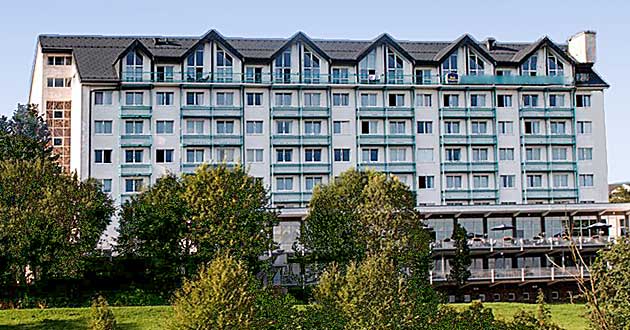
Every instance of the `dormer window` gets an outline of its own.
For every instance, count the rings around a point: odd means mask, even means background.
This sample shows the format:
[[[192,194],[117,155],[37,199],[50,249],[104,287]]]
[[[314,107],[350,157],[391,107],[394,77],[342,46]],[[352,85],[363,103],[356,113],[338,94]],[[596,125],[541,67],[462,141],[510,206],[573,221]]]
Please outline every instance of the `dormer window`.
[[[124,76],[126,81],[142,81],[143,69],[143,59],[142,55],[135,51],[130,51],[127,55],[125,59],[125,65]]]
[[[483,60],[478,56],[475,54],[470,54],[469,57],[469,74],[472,76],[481,76],[485,74],[485,64]]]
[[[403,59],[390,48],[387,48],[387,82],[395,84],[402,84],[404,79],[403,63]]]
[[[291,54],[290,50],[286,50],[275,59],[274,78],[274,82],[285,83],[291,83]]]
[[[305,50],[303,55],[304,75],[304,83],[319,83],[320,79],[320,61],[318,57],[310,51]]]
[[[233,58],[223,50],[219,49],[217,52],[217,61],[216,82],[232,82],[233,78]]]
[[[558,57],[552,54],[549,54],[547,58],[547,62],[548,76],[563,76],[564,74],[564,67],[562,62],[560,61]]]
[[[359,63],[359,73],[360,83],[373,83],[378,81],[378,77],[376,75],[376,50],[374,49],[365,56]]]
[[[521,67],[522,75],[527,76],[536,76],[537,74],[537,55],[533,55],[524,63],[523,63]]]
[[[187,69],[186,73],[188,81],[200,81],[204,79],[204,75],[203,74],[204,68],[203,64],[204,60],[204,55],[203,48],[199,47],[194,51],[187,57]]]
[[[457,62],[458,58],[456,53],[452,53],[442,64],[442,71],[443,75],[445,75],[449,73],[457,73],[458,69],[458,65]]]

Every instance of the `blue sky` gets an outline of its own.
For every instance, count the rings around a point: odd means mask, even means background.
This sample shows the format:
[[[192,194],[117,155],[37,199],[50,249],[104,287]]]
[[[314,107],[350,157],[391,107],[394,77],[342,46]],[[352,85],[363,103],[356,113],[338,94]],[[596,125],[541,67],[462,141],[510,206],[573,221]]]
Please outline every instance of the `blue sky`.
[[[626,131],[630,122],[626,101],[630,99],[630,42],[628,38],[630,30],[630,2],[617,0],[595,1],[555,1],[551,0],[501,1],[393,1],[340,1],[323,0],[315,1],[242,1],[105,0],[22,1],[4,0],[0,6],[0,28],[2,75],[0,81],[0,114],[9,114],[18,102],[27,102],[28,85],[37,35],[47,33],[74,34],[181,35],[201,35],[213,27],[228,36],[287,37],[301,30],[312,37],[371,39],[385,31],[398,39],[423,40],[452,40],[464,33],[469,33],[479,40],[492,35],[500,41],[533,41],[546,34],[555,42],[565,42],[568,37],[581,30],[595,30],[598,34],[598,60],[595,68],[612,87],[607,91],[605,100],[607,123],[609,182],[630,181],[630,171],[625,170],[630,161]]]

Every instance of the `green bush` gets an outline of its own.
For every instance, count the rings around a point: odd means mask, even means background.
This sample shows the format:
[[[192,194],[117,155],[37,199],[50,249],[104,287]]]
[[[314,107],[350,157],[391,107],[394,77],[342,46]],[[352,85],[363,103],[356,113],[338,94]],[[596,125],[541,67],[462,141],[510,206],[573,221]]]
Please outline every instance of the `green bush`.
[[[185,281],[181,290],[175,294],[173,318],[169,325],[171,329],[194,329],[198,330],[223,329],[252,329],[255,323],[255,294],[252,289],[252,283],[245,265],[231,257],[223,255],[216,258],[207,266],[202,267],[196,279]]]
[[[116,319],[105,298],[99,295],[92,303],[91,311],[90,330],[112,330],[116,329]]]

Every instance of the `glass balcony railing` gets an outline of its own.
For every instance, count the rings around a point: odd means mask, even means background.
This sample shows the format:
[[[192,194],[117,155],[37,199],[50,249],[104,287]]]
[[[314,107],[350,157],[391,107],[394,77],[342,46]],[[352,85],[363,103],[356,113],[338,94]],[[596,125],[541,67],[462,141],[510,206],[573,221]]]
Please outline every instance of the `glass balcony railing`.
[[[471,274],[468,280],[472,282],[486,281],[491,283],[504,281],[508,281],[512,282],[517,281],[524,282],[543,279],[553,280],[558,279],[581,279],[591,277],[587,267],[583,266],[567,266],[565,267],[533,267],[511,268],[472,269],[470,269]],[[448,273],[441,271],[430,271],[430,282],[443,282],[448,280]]]

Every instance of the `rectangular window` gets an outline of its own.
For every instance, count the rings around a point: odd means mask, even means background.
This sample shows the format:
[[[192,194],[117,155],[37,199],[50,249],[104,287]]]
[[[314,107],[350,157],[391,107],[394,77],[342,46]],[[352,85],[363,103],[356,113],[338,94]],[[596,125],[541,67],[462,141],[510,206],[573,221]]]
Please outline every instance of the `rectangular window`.
[[[580,107],[578,108],[585,107],[591,107],[591,95],[576,95],[576,107]]]
[[[233,148],[217,148],[216,151],[216,160],[220,162],[231,163],[235,162],[235,149]]]
[[[485,107],[486,105],[486,96],[482,94],[472,94],[470,97],[470,101],[471,107]]]
[[[552,160],[557,161],[566,161],[568,157],[567,156],[567,148],[565,147],[553,147],[552,150]]]
[[[346,134],[348,133],[348,128],[349,122],[347,121],[334,121],[333,124],[333,134],[337,135]]]
[[[486,148],[473,148],[472,151],[473,161],[480,161],[485,162],[483,161],[488,161],[488,149]]]
[[[143,163],[143,150],[139,149],[134,149],[130,150],[125,150],[125,163]]]
[[[157,105],[162,106],[168,106],[173,104],[174,93],[172,92],[157,92],[156,95],[156,101]]]
[[[565,100],[564,95],[558,94],[552,94],[550,95],[549,96],[549,106],[552,107],[564,107],[565,103]]]
[[[216,130],[217,134],[234,134],[234,121],[217,121],[216,124]]]
[[[418,179],[418,188],[421,189],[433,189],[434,187],[434,176],[419,176]]]
[[[453,162],[457,162],[461,161],[461,149],[459,148],[446,148],[445,151],[446,157],[446,161]]]
[[[128,105],[143,105],[143,92],[126,92],[125,95],[125,104]]]
[[[292,191],[293,189],[293,178],[289,177],[278,177],[280,178],[276,178],[276,185],[277,191]]]
[[[349,162],[350,160],[350,149],[344,149],[334,149],[334,161],[337,162]]]
[[[499,160],[509,161],[513,161],[514,159],[514,148],[500,148],[499,151]]]
[[[473,178],[473,186],[475,189],[479,189],[488,188],[489,186],[489,176],[487,175],[474,175]]]
[[[472,133],[475,134],[486,134],[488,133],[487,129],[488,125],[487,122],[483,121],[473,121],[471,125],[472,127]]]
[[[234,104],[234,93],[232,92],[218,92],[216,95],[216,105],[219,106],[233,106]]]
[[[305,149],[305,162],[321,162],[322,160],[322,149]]]
[[[513,135],[513,122],[511,121],[500,121],[499,124],[499,134],[504,135]]]
[[[523,106],[526,107],[538,107],[538,95],[532,94],[526,94],[524,95],[523,96]]]
[[[276,93],[275,96],[275,106],[283,106],[287,107],[292,105],[292,94],[290,93]]]
[[[594,175],[592,174],[580,174],[579,177],[579,185],[582,187],[593,187],[594,185]]]
[[[449,175],[447,176],[446,177],[446,183],[447,189],[461,189],[462,187],[462,177],[460,176],[453,175]]]
[[[173,134],[174,130],[174,121],[170,120],[159,120],[157,121],[156,122],[156,134]]]
[[[588,147],[580,147],[582,148],[578,148],[578,160],[584,161],[591,160],[593,155],[592,152],[592,148]]]
[[[125,122],[125,134],[138,135],[144,134],[143,133],[143,126],[144,122],[141,120],[128,120],[126,121]]]
[[[97,105],[111,105],[112,103],[112,92],[110,91],[97,91],[99,92],[94,92],[94,104]]]
[[[370,120],[366,121],[362,121],[361,124],[361,134],[377,134],[378,132],[378,121],[373,120]]]
[[[72,57],[70,56],[55,56],[49,55],[51,56],[47,56],[47,64],[51,66],[67,66],[72,64]]]
[[[72,79],[70,78],[47,78],[47,87],[56,88],[71,87],[71,83]]]
[[[458,121],[445,121],[444,124],[444,133],[447,134],[460,134],[460,122]]]
[[[376,107],[377,105],[377,94],[375,93],[362,93],[361,96],[361,106],[364,107]]]
[[[530,188],[538,188],[542,187],[542,175],[527,175],[526,180],[527,178],[527,187]]]
[[[202,92],[187,92],[186,95],[186,105],[197,106],[199,106],[204,104],[204,93]]]
[[[390,121],[389,126],[390,132],[388,133],[393,134],[401,135],[406,134],[406,126],[404,121]]]
[[[512,107],[512,95],[498,95],[497,98],[497,107],[502,107],[500,108],[507,107]]]
[[[349,82],[349,72],[348,68],[333,68],[332,71],[332,83],[335,84],[344,84]]]
[[[554,174],[553,177],[553,186],[556,188],[565,188],[569,186],[569,175],[567,174]]]
[[[260,67],[253,67],[249,66],[245,68],[245,82],[252,83],[262,83],[262,68]]]
[[[434,161],[434,149],[432,148],[418,148],[417,153],[418,162],[423,163],[429,163]]]
[[[592,122],[590,121],[578,121],[577,124],[577,128],[578,134],[591,134],[592,132]]]
[[[263,134],[263,121],[247,121],[246,124],[246,133],[251,135],[252,134]]]
[[[186,123],[186,134],[199,135],[204,134],[204,121],[202,120],[187,120]]]
[[[304,133],[307,135],[321,135],[322,133],[322,125],[321,121],[305,121],[304,124]]]
[[[309,107],[317,107],[321,106],[321,94],[319,93],[304,93],[304,106]]]
[[[367,163],[372,162],[378,162],[379,159],[378,154],[378,149],[372,148],[366,148],[362,149],[362,161]]]
[[[552,121],[550,124],[550,128],[551,134],[566,134],[566,122],[562,121]]]
[[[459,95],[455,94],[444,94],[443,97],[443,106],[446,107],[459,107]]]
[[[405,99],[404,94],[394,94],[392,93],[388,95],[388,106],[391,107],[404,107],[405,105]]]
[[[109,121],[95,121],[95,134],[112,134],[112,121],[107,120]]]
[[[541,161],[541,148],[526,148],[526,160],[529,161]]]
[[[389,149],[389,161],[394,162],[402,162],[406,161],[406,148],[395,148],[393,147]]]
[[[516,175],[501,175],[501,187],[504,188],[514,188],[515,176]]]
[[[415,98],[416,107],[431,107],[432,105],[432,99],[431,94],[416,94],[416,100]]]
[[[112,179],[101,179],[100,181],[101,185],[101,189],[103,193],[111,193],[112,189]]]
[[[348,106],[349,104],[349,94],[347,93],[334,93],[333,96],[333,106]]]
[[[430,121],[418,121],[417,124],[417,133],[420,134],[432,134],[432,122]]]
[[[94,158],[95,158],[94,162],[98,164],[108,164],[112,163],[112,150],[95,150],[94,154]]]
[[[262,105],[262,101],[263,93],[246,93],[246,101],[248,106],[260,106]]]
[[[172,82],[174,77],[174,66],[158,66],[157,69],[157,76],[156,74],[157,81],[162,82]]]
[[[262,163],[263,161],[263,149],[247,149],[246,152],[246,159],[248,163]]]
[[[143,184],[143,179],[125,179],[125,192],[130,193],[136,192],[140,192],[142,190]]]
[[[307,191],[311,191],[313,190],[315,186],[323,184],[322,183],[322,177],[305,177],[305,190]]]
[[[204,150],[202,149],[187,149],[186,152],[186,162],[189,163],[203,163],[204,161]]]
[[[276,149],[276,161],[279,162],[292,162],[292,156],[293,150],[291,149]]]
[[[524,125],[525,134],[532,135],[536,135],[540,134],[540,122],[538,121],[526,121],[525,120]]]
[[[292,133],[292,121],[290,120],[279,120],[277,121],[276,122],[276,133],[279,134],[283,134],[288,135]]]
[[[430,84],[433,82],[432,77],[431,70],[429,69],[416,69],[415,72],[415,83],[419,85],[424,84]]]
[[[172,163],[173,161],[173,156],[174,150],[172,149],[157,149],[156,152],[156,163]]]

